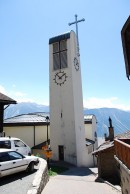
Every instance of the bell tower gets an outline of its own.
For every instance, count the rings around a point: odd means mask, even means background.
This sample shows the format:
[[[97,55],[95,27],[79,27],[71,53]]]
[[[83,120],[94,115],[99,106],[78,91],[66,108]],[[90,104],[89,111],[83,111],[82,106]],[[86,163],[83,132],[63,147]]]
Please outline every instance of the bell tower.
[[[52,160],[63,160],[78,166],[85,166],[86,164],[85,150],[86,152],[85,139],[84,119],[83,112],[83,106],[82,89],[81,76],[80,57],[77,53],[77,37],[74,31],[70,31],[70,32],[62,34],[58,36],[49,39],[49,48],[50,80],[50,134],[51,146],[53,154]]]

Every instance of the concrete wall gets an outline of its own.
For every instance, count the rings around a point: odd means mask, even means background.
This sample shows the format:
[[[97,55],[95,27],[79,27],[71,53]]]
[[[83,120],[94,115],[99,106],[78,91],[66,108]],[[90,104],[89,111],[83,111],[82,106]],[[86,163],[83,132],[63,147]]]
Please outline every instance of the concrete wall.
[[[49,180],[48,171],[47,162],[44,160],[40,158],[39,157],[40,162],[38,171],[37,171],[31,186],[30,187],[27,193],[28,194],[41,194],[45,186]]]
[[[96,136],[95,135],[95,131],[97,134],[97,129],[96,118],[93,114],[92,119],[92,123],[88,124],[90,123],[85,124],[85,138],[92,140],[95,142],[93,145],[87,146],[88,158],[88,162],[89,164],[93,164],[95,167],[97,164],[97,158],[94,156],[92,156],[92,152],[97,149],[98,145],[98,140]]]
[[[92,119],[92,125],[91,123],[89,124],[85,124],[85,137],[94,141],[95,141],[95,131],[97,134],[97,126],[96,122],[96,118],[93,114]]]

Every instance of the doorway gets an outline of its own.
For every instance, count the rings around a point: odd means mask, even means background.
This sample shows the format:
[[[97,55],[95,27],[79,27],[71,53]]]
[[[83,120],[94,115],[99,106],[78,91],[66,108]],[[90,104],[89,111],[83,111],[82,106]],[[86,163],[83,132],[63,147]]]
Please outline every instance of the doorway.
[[[60,145],[59,146],[59,160],[64,161],[64,146]]]

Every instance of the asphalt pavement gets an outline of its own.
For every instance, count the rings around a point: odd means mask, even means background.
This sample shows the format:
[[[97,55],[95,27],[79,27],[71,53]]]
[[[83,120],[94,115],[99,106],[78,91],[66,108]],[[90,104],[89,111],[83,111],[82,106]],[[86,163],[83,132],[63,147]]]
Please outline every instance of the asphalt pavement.
[[[97,180],[97,176],[96,169],[90,168],[85,168],[71,167],[70,169],[66,171],[62,174],[52,177],[50,179],[46,186],[42,192],[42,194],[121,194],[121,191],[120,191],[116,189],[112,186],[106,183],[98,182],[94,181]]]
[[[18,174],[13,174],[8,176],[2,177],[0,179],[0,194],[26,194],[29,189],[31,186],[35,175],[37,171],[37,166],[36,169],[33,173],[30,174],[24,171],[25,172],[16,173]]]

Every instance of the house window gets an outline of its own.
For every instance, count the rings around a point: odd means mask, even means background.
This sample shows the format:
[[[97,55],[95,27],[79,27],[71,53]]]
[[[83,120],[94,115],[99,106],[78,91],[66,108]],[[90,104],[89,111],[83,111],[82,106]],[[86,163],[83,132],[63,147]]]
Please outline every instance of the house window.
[[[62,40],[62,41],[57,42],[53,44],[53,68],[54,70],[58,70],[64,68],[68,67],[67,66],[67,42],[66,40]]]

